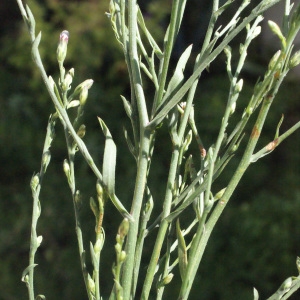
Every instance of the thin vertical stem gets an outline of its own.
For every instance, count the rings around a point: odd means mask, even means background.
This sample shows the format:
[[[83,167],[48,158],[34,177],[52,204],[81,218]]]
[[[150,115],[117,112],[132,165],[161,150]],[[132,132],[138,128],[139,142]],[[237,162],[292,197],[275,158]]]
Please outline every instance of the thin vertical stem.
[[[145,99],[142,85],[137,48],[137,4],[135,0],[128,0],[128,18],[129,40],[129,48],[130,70],[132,73],[132,81],[134,96],[136,100],[139,120],[140,132],[138,164],[135,188],[131,210],[131,213],[134,220],[130,225],[125,251],[126,251],[127,257],[124,263],[122,275],[122,283],[124,299],[131,299],[135,296],[132,295],[133,271],[136,245],[139,226],[139,220],[146,184],[146,180],[148,165],[148,160],[150,148],[150,144],[151,132],[145,128],[149,121]]]

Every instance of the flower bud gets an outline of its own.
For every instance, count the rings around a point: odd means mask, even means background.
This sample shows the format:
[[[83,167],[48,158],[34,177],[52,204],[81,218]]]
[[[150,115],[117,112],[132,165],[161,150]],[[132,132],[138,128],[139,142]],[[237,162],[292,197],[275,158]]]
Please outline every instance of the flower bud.
[[[64,80],[62,84],[62,89],[63,91],[67,91],[71,88],[71,84],[73,80],[74,74],[74,68],[70,69],[68,73],[66,75]]]
[[[269,22],[268,20],[268,24],[273,33],[279,38],[282,44],[283,48],[287,47],[286,46],[286,40],[281,31],[280,27],[274,22],[270,20]]]
[[[67,46],[69,38],[69,33],[67,30],[63,30],[60,35],[60,39],[59,44],[57,50],[57,59],[59,63],[59,64],[63,64],[64,61],[67,53]]]
[[[214,201],[216,201],[220,199],[223,195],[226,190],[226,188],[221,189],[218,193],[217,191],[217,194],[215,194],[214,199]]]
[[[94,281],[88,273],[88,288],[90,292],[94,295],[95,295],[95,283]]]
[[[102,249],[103,244],[103,240],[101,239],[97,239],[97,240],[94,246],[94,250],[95,254],[99,254]]]
[[[116,244],[115,245],[115,250],[118,255],[121,251],[122,249],[122,246],[118,243]]]
[[[243,85],[243,79],[240,79],[235,86],[235,91],[236,93],[240,93],[242,89]]]
[[[43,238],[42,236],[38,236],[37,239],[37,247],[39,247],[41,245]]]
[[[129,220],[126,218],[124,218],[124,219],[119,227],[118,234],[124,239],[127,234],[129,230]]]
[[[65,159],[63,163],[63,169],[67,178],[69,178],[70,174],[70,166],[67,159]]]
[[[80,105],[83,106],[85,105],[88,95],[88,89],[85,87],[84,86],[81,92],[79,97]]]
[[[279,58],[281,54],[281,50],[278,50],[271,59],[269,63],[268,68],[269,70],[273,70],[276,65]]]
[[[77,132],[77,135],[81,138],[83,138],[85,135],[86,131],[86,127],[83,123],[79,128]]]
[[[79,95],[80,95],[83,90],[83,89],[87,88],[85,89],[90,89],[90,88],[92,85],[94,81],[91,79],[87,79],[76,87],[72,96],[75,97]]]
[[[36,190],[36,189],[39,184],[39,175],[37,174],[33,176],[31,180],[31,184],[30,182],[31,188],[32,190]]]
[[[289,68],[293,68],[300,64],[300,51],[296,51],[298,52],[295,52],[293,56],[291,58],[289,62]]]
[[[97,195],[102,198],[103,197],[103,193],[104,193],[103,187],[99,180],[97,180],[96,187]]]
[[[173,273],[169,273],[165,278],[164,276],[163,283],[164,286],[170,283],[174,276],[174,274]]]
[[[123,249],[120,254],[119,259],[120,262],[124,262],[126,258],[126,253]]]
[[[50,151],[48,150],[49,151],[45,151],[42,156],[42,163],[43,171],[45,172],[49,164],[51,157]]]
[[[48,79],[51,90],[54,91],[54,89],[55,83],[51,75],[50,77],[49,75]]]

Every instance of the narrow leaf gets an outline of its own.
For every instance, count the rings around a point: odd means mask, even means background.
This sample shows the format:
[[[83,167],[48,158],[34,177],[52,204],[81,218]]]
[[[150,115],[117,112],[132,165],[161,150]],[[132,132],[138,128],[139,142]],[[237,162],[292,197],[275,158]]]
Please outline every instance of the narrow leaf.
[[[257,288],[253,288],[254,297],[253,300],[258,300],[259,299],[259,295],[257,290],[255,289]]]
[[[131,153],[136,160],[137,158],[137,157],[136,153],[135,148],[128,134],[128,132],[124,126],[123,128],[125,139],[127,143],[127,145]]]
[[[183,53],[178,61],[174,74],[171,79],[168,85],[167,90],[163,98],[162,103],[168,98],[169,98],[175,94],[181,86],[182,83],[184,78],[183,72],[184,72],[187,62],[191,54],[192,46],[191,44]]]
[[[38,265],[36,264],[32,264],[30,265],[23,271],[21,280],[24,282],[26,282],[25,278],[32,269]]]
[[[115,190],[115,178],[116,156],[116,146],[112,138],[111,134],[109,130],[102,119],[98,118],[100,125],[105,136],[105,145],[103,161],[103,170],[102,168],[103,176],[103,182],[107,189],[109,194],[114,194]]]
[[[127,115],[131,120],[132,117],[132,110],[131,105],[128,100],[127,101],[125,97],[121,95],[121,99],[122,99],[125,111]]]
[[[176,225],[176,230],[178,242],[178,258],[180,274],[183,281],[184,281],[187,265],[187,249],[183,234],[180,228],[179,218],[178,220],[177,218]]]

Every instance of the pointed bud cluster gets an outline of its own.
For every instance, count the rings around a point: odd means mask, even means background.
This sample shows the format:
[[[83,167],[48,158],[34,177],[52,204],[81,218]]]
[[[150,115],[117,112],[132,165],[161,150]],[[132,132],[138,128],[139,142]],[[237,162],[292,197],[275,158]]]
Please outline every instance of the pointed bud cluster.
[[[300,51],[296,51],[298,52],[295,52],[293,56],[291,58],[289,62],[289,68],[293,68],[300,64]]]
[[[276,65],[279,58],[281,54],[281,50],[278,50],[271,59],[269,63],[268,69],[271,70],[273,70]],[[279,62],[277,66],[279,67]]]
[[[270,20],[269,22],[268,20],[268,24],[273,33],[279,38],[284,49],[285,47],[286,49],[286,40],[281,31],[280,27],[274,22]]]
[[[104,243],[104,239],[103,238],[99,238],[99,240],[98,238],[94,246],[94,250],[95,254],[99,254],[102,249]],[[103,235],[100,236],[103,237]]]
[[[76,87],[71,97],[73,99],[79,95],[79,99],[81,107],[82,105],[83,107],[87,99],[88,95],[88,91],[91,87],[94,81],[91,79],[87,79]]]
[[[57,59],[59,63],[59,64],[63,64],[64,61],[67,53],[67,46],[69,38],[69,33],[67,30],[63,30],[60,35],[60,39],[59,44],[57,50]]]
[[[83,123],[79,128],[77,132],[77,135],[81,138],[83,138],[85,135],[86,131],[86,127]]]
[[[96,291],[95,287],[95,283],[94,281],[88,273],[88,287],[90,292],[94,295],[95,295],[95,289]]]
[[[62,84],[62,89],[63,91],[67,91],[70,90],[72,81],[73,81],[74,75],[74,68],[71,68],[67,74],[66,75],[64,79],[64,82]]]
[[[173,273],[169,273],[166,277],[164,277],[162,284],[163,282],[163,286],[164,286],[170,283],[172,280],[174,276],[174,274]]]
[[[47,151],[45,151],[42,156],[42,163],[43,171],[45,172],[49,164],[51,158],[51,154],[49,150]]]
[[[124,218],[124,219],[120,225],[118,231],[118,233],[123,240],[127,234],[129,230],[129,220],[126,218]]]
[[[35,191],[37,187],[39,184],[39,174],[37,174],[32,177],[30,185],[31,185],[31,189]]]

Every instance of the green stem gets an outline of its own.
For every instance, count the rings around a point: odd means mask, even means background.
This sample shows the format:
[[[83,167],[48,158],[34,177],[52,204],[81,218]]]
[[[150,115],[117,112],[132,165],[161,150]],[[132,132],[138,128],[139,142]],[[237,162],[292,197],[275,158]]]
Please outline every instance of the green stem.
[[[224,194],[222,198],[218,202],[205,226],[202,236],[197,245],[195,253],[197,253],[194,260],[193,264],[186,275],[186,282],[182,286],[178,299],[183,300],[187,299],[189,295],[198,267],[200,263],[209,238],[212,231],[215,225],[242,177],[248,167],[249,167],[254,150],[258,140],[269,109],[272,103],[277,90],[281,82],[279,81],[275,87],[273,95],[270,93],[264,100],[260,111],[255,124],[252,131],[250,138],[240,163],[228,185]]]
[[[174,183],[176,178],[178,164],[179,152],[179,146],[174,144],[174,149],[172,155],[169,173],[168,177],[166,193],[165,195],[163,208],[162,219],[152,254],[148,268],[142,292],[142,299],[144,300],[148,299],[150,291],[154,277],[156,266],[159,259],[161,250],[169,224],[165,218],[170,214],[172,202],[173,194]]]
[[[162,100],[166,82],[172,50],[173,50],[174,42],[177,35],[180,23],[180,17],[179,13],[180,9],[185,9],[180,7],[181,5],[185,6],[186,1],[178,0],[173,0],[172,5],[171,20],[170,20],[168,36],[166,42],[164,53],[164,55],[161,61],[159,70],[159,79],[158,77],[159,87],[158,91],[155,95],[154,101],[152,109],[152,118],[156,111],[156,109],[160,104],[161,100]]]
[[[129,53],[130,61],[130,70],[132,73],[132,83],[134,94],[132,97],[136,99],[140,127],[139,150],[137,173],[135,188],[131,210],[131,214],[134,220],[130,227],[127,238],[125,252],[126,250],[127,257],[124,263],[122,274],[122,283],[124,299],[131,299],[135,297],[132,295],[133,281],[133,273],[136,245],[139,227],[139,221],[142,203],[143,201],[146,184],[146,180],[148,167],[148,160],[150,148],[151,132],[145,128],[149,121],[145,99],[142,85],[137,48],[137,4],[135,0],[129,0],[128,5]]]
[[[202,72],[224,49],[229,43],[240,31],[244,29],[247,24],[248,24],[254,19],[261,14],[270,7],[271,7],[281,0],[272,0],[274,1],[265,0],[253,9],[251,15],[243,19],[243,21],[234,29],[230,32],[218,46],[215,50],[201,61],[190,77],[175,94],[161,110],[154,117],[148,125],[149,128],[155,128],[164,118],[169,111],[177,104],[178,104]]]

